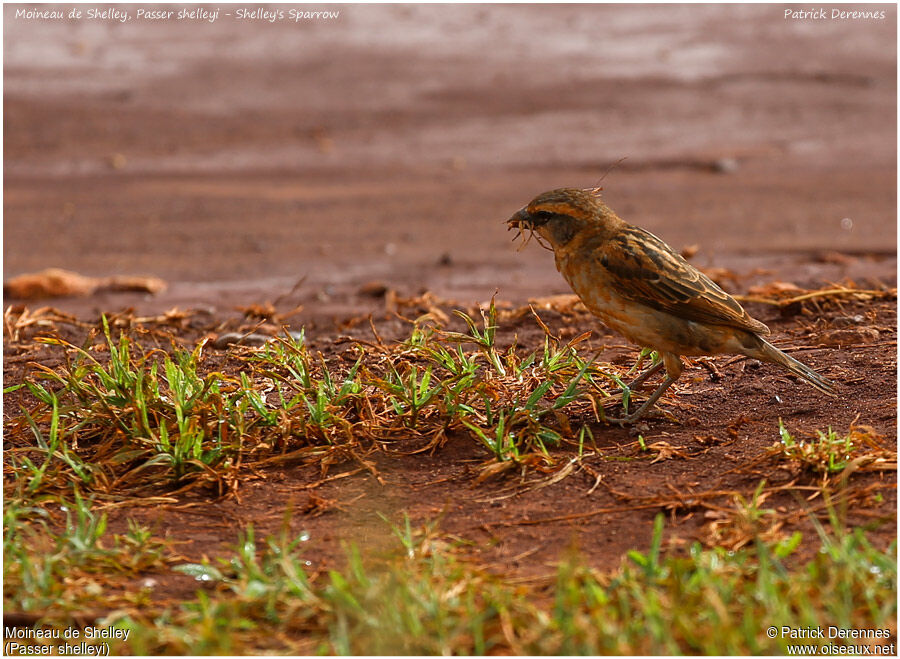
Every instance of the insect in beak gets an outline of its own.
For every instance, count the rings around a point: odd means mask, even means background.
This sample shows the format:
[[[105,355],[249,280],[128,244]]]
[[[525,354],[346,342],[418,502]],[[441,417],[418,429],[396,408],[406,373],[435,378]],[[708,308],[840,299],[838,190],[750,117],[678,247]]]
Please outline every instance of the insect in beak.
[[[508,226],[511,228],[516,228],[520,230],[524,227],[525,228],[531,229],[533,225],[533,217],[528,212],[526,208],[522,208],[513,215],[507,222]]]
[[[528,232],[524,240],[519,246],[517,251],[521,251],[530,241],[532,237],[544,248],[552,251],[552,248],[544,244],[540,236],[535,234],[535,217],[529,213],[526,208],[522,208],[509,219],[506,223],[509,229],[516,229],[517,233],[512,240],[514,241],[521,237],[525,229]]]

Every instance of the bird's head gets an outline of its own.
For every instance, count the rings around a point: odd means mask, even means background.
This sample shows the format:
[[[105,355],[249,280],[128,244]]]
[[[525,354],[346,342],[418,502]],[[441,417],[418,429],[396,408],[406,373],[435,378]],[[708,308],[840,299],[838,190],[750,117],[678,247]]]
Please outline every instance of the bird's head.
[[[546,239],[554,249],[565,245],[582,230],[589,227],[602,229],[605,221],[616,216],[603,204],[597,190],[585,190],[573,188],[560,188],[540,194],[506,221],[509,228],[537,233],[539,237]]]

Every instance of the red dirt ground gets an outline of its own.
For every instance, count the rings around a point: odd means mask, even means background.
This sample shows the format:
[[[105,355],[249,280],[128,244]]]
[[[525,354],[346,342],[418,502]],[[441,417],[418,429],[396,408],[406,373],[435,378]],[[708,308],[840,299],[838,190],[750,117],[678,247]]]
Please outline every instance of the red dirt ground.
[[[303,305],[290,324],[305,327],[316,348],[334,350],[337,335],[371,339],[365,316],[372,313],[385,336],[399,336],[409,327],[385,314],[385,300],[364,288],[374,282],[405,297],[429,291],[464,308],[496,298],[517,307],[530,298],[568,292],[549,255],[533,245],[518,253],[503,221],[538,192],[558,186],[594,186],[615,161],[628,157],[603,180],[606,202],[626,219],[652,231],[677,248],[698,245],[695,265],[714,269],[727,289],[742,294],[754,285],[783,280],[807,289],[850,280],[863,289],[896,285],[896,7],[884,21],[785,21],[781,8],[761,6],[343,6],[338,21],[312,24],[123,24],[27,22],[5,6],[4,278],[55,266],[92,276],[153,275],[169,281],[169,290],[156,296],[122,293],[33,301],[6,299],[5,304],[51,305],[86,320],[129,307],[148,315],[176,307],[202,310],[186,341],[241,315],[235,308],[270,302],[281,312]],[[406,510],[416,523],[442,514],[441,529],[474,542],[486,558],[529,575],[544,574],[572,542],[599,568],[613,568],[627,549],[647,547],[655,513],[670,512],[669,546],[703,536],[710,511],[684,494],[734,489],[749,497],[762,477],[779,484],[799,475],[753,464],[777,440],[778,418],[799,435],[832,426],[843,432],[856,417],[896,446],[896,302],[806,306],[799,315],[782,316],[763,304],[747,310],[771,326],[776,344],[813,347],[799,356],[841,385],[835,402],[772,367],[719,358],[720,381],[698,366],[686,372],[671,409],[678,421],[653,419],[632,430],[593,426],[604,458],[549,487],[505,498],[514,477],[472,484],[486,453],[465,437],[452,437],[432,455],[400,456],[377,450],[370,456],[384,484],[365,471],[309,489],[322,475],[291,463],[267,469],[224,500],[188,493],[167,506],[111,511],[112,530],[122,530],[126,515],[146,520],[191,558],[220,552],[248,522],[262,533],[279,529],[286,506],[294,506],[293,527],[310,531],[310,557],[317,568],[332,563],[342,540],[377,546],[387,533],[377,511],[394,518]],[[889,519],[877,532],[881,541],[895,536],[895,474],[855,476],[851,523]],[[635,355],[588,316],[543,312],[553,331],[595,330],[591,345],[606,361]],[[527,318],[507,327],[500,340],[536,348],[540,330]],[[652,464],[635,442],[639,432],[647,444],[666,441],[680,454]],[[20,381],[26,361],[4,342],[4,385]],[[166,595],[189,594],[195,583],[166,583]],[[792,510],[800,504],[787,495],[766,503]],[[315,500],[331,509],[318,516],[301,512]],[[5,419],[18,409],[14,395],[5,401]],[[328,475],[357,469],[349,462]],[[725,506],[729,496],[707,500]]]

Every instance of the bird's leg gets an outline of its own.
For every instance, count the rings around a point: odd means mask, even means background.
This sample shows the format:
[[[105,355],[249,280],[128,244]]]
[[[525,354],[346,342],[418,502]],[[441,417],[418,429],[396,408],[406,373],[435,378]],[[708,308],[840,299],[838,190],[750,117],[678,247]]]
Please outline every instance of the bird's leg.
[[[639,409],[633,413],[624,417],[616,419],[607,417],[607,421],[621,425],[631,424],[637,421],[648,411],[649,411],[661,396],[677,379],[667,375],[666,380],[662,383]]]
[[[624,417],[616,419],[607,417],[607,421],[621,425],[632,424],[641,418],[646,412],[650,410],[665,391],[678,379],[683,369],[683,364],[677,355],[670,353],[662,353],[663,359],[638,377],[629,387],[633,387],[640,380],[641,382],[654,373],[665,364],[667,376],[665,380],[643,404],[637,411]]]
[[[664,362],[661,360],[653,365],[638,376],[627,385],[626,385],[628,389],[635,389],[641,386],[645,381],[656,373],[664,366]]]

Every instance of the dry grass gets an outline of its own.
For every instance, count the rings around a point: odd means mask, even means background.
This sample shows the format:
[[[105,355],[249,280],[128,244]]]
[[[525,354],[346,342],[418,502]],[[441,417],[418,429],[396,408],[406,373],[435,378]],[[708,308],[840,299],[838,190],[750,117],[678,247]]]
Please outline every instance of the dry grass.
[[[3,319],[8,352],[26,365],[24,378],[4,390],[19,406],[5,421],[4,602],[20,625],[96,624],[132,630],[128,641],[112,650],[137,653],[381,652],[440,653],[785,653],[785,640],[764,637],[769,621],[798,626],[813,624],[896,629],[896,546],[874,549],[861,529],[846,529],[847,514],[862,515],[894,485],[890,479],[865,478],[896,471],[896,452],[871,428],[851,422],[846,433],[780,425],[781,441],[733,470],[759,485],[753,493],[725,487],[661,488],[649,495],[616,491],[597,470],[606,460],[621,459],[656,468],[666,461],[695,461],[721,439],[699,437],[695,443],[638,437],[612,455],[596,447],[593,435],[612,406],[631,405],[636,394],[624,384],[636,369],[585,358],[586,334],[560,339],[531,308],[452,311],[433,296],[406,299],[387,295],[393,314],[416,314],[405,339],[387,343],[372,326],[373,340],[336,340],[320,353],[301,334],[282,333],[256,345],[213,350],[206,338],[187,350],[180,340],[192,314],[175,310],[155,318],[111,314],[96,327],[53,309],[7,309]],[[475,489],[492,477],[509,475],[483,501],[496,503],[519,496],[535,496],[580,473],[611,496],[615,505],[513,521],[488,522],[483,527],[554,524],[624,511],[653,510],[673,516],[702,514],[701,540],[684,553],[664,551],[661,517],[649,550],[632,550],[622,564],[597,572],[573,555],[552,574],[522,582],[506,578],[503,566],[478,564],[462,544],[432,524],[417,530],[408,521],[394,528],[398,544],[392,552],[365,558],[348,544],[345,569],[324,574],[313,571],[304,558],[304,538],[283,534],[258,542],[251,526],[244,529],[231,556],[188,563],[169,542],[133,522],[125,533],[109,534],[103,507],[157,504],[188,492],[239,497],[242,483],[268,469],[296,463],[318,467],[321,478],[309,488],[364,472],[382,481],[373,452],[398,457],[441,450],[450,436],[467,438],[484,456],[470,482]],[[154,603],[150,587],[134,586],[147,574],[171,574],[173,569],[198,579],[198,593],[177,603]],[[497,331],[502,322],[526,322],[531,315],[543,341],[537,350],[498,346]],[[786,307],[833,304],[872,292],[833,288],[816,293],[792,291]],[[804,538],[795,528],[802,520],[814,526],[819,541],[809,560],[794,557]],[[271,306],[247,308],[254,324],[237,337],[282,320]],[[312,516],[354,505],[314,495],[303,513]],[[549,299],[532,305],[568,315],[581,313],[571,299]]]

